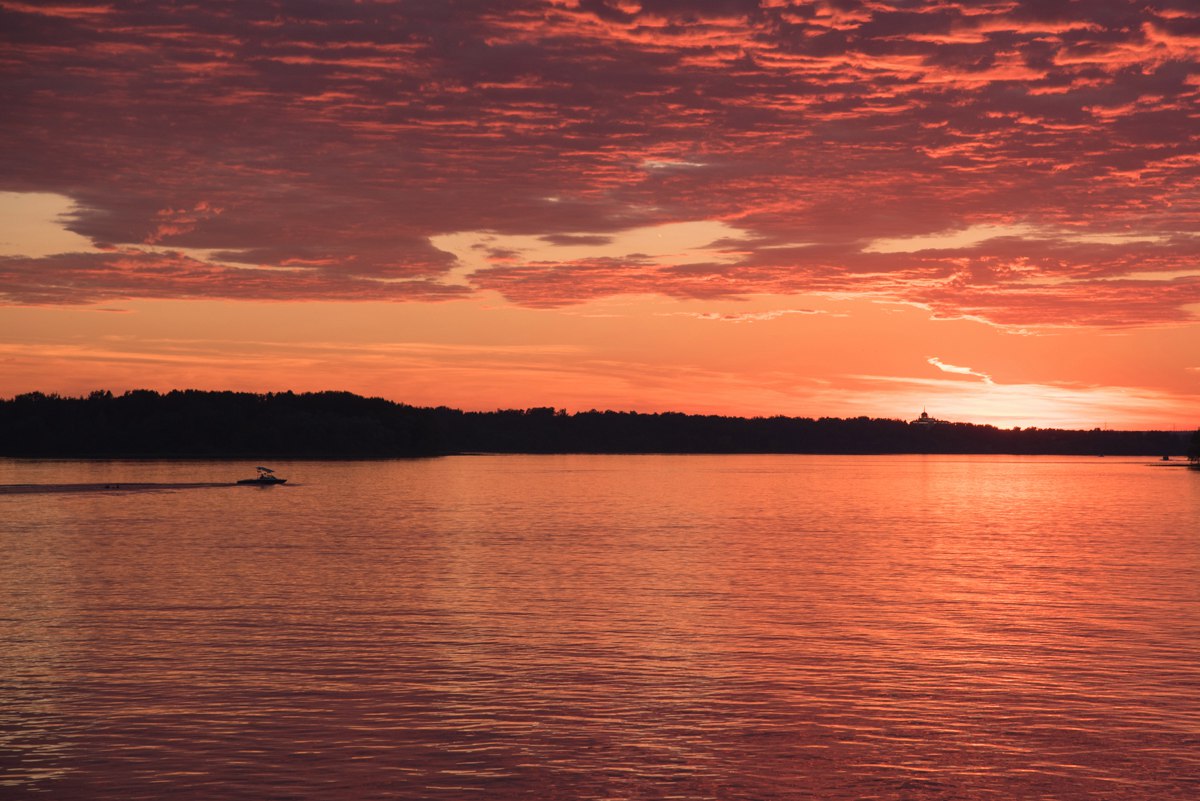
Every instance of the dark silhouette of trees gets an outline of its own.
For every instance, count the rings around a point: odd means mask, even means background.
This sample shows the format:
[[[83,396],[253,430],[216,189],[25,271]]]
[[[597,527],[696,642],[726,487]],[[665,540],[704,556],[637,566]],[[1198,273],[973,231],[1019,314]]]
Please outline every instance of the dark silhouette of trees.
[[[32,393],[0,402],[0,453],[7,455],[64,456],[71,455],[142,456],[346,456],[371,457],[440,454],[431,411],[341,392],[252,394],[227,392],[175,391],[164,394],[137,389],[116,397],[109,392],[94,392],[82,399]]]
[[[594,410],[572,414],[551,408],[468,412],[444,407],[422,408],[341,392],[259,394],[184,390],[165,393],[137,389],[118,396],[101,390],[79,398],[31,393],[0,401],[0,456],[296,457],[349,458],[422,456],[469,452],[532,453],[832,453],[844,454],[929,453],[1124,455],[1178,455],[1187,452],[1189,435],[1172,432],[1085,431],[1050,429],[999,429],[993,426],[953,423],[918,425],[895,419],[855,418],[732,417],[673,413],[648,414]],[[1200,432],[1191,438],[1191,456],[1200,450]]]

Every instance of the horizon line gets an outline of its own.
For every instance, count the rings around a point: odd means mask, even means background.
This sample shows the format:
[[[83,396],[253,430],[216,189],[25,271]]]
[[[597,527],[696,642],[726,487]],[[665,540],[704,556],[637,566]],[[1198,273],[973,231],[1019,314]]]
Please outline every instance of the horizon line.
[[[30,396],[86,401],[98,396],[116,399],[143,392],[162,397],[174,393],[221,394],[248,395],[261,397],[283,395],[346,395],[365,400],[376,400],[400,406],[423,410],[447,409],[465,414],[492,414],[508,412],[531,412],[549,410],[553,415],[574,416],[588,414],[626,414],[650,416],[675,415],[690,417],[713,417],[751,421],[756,419],[819,420],[862,420],[899,422],[911,425],[960,425],[993,428],[1000,431],[1023,431],[1027,430],[1128,433],[1146,432],[1187,434],[1193,431],[1192,427],[1153,428],[1111,428],[1106,424],[1089,428],[1068,428],[1038,425],[1014,426],[1005,427],[990,423],[942,419],[926,414],[926,409],[915,419],[858,415],[844,417],[827,415],[812,416],[783,414],[723,414],[708,412],[690,412],[675,410],[646,412],[635,409],[595,408],[571,410],[550,405],[519,407],[499,407],[488,409],[470,409],[451,406],[447,404],[419,405],[378,395],[364,395],[349,390],[333,389],[298,391],[290,389],[261,392],[227,389],[173,388],[165,391],[146,388],[126,389],[119,394],[107,389],[98,389],[77,395],[32,390],[0,398],[0,403],[14,402],[19,398]],[[1200,422],[1195,430],[1200,431]]]

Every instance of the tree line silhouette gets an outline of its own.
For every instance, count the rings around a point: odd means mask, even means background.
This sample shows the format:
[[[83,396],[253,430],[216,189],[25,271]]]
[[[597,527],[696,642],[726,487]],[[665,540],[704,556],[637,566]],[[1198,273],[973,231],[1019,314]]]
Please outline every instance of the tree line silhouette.
[[[0,455],[34,457],[193,457],[386,458],[481,452],[514,453],[794,453],[839,454],[934,453],[1178,456],[1200,452],[1200,432],[1022,429],[960,423],[917,425],[902,420],[869,418],[734,417],[710,415],[592,411],[571,413],[547,407],[474,413],[445,407],[423,408],[342,392],[252,394],[237,392],[180,390],[163,393],[138,389],[118,395],[102,390],[80,398],[35,392],[0,400]]]

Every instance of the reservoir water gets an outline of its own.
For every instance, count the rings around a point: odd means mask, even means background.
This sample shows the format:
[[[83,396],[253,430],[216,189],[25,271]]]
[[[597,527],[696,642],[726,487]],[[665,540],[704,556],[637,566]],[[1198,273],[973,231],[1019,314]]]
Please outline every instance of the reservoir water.
[[[272,463],[286,487],[226,486],[255,472],[248,462],[0,461],[0,797],[12,799],[733,799],[1200,799],[1200,474],[1143,459],[938,456],[477,456],[408,461]]]

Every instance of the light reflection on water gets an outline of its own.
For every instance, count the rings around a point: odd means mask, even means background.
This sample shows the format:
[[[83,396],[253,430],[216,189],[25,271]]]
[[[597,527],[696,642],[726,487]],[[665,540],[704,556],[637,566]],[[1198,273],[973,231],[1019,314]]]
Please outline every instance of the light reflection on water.
[[[394,462],[300,462],[275,466],[290,485],[0,495],[0,796],[17,799],[729,798],[1122,798],[1200,798],[1200,476],[1135,460],[991,457],[677,457],[501,456]],[[241,463],[0,462],[0,483],[223,483],[250,473]]]

